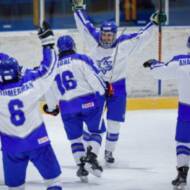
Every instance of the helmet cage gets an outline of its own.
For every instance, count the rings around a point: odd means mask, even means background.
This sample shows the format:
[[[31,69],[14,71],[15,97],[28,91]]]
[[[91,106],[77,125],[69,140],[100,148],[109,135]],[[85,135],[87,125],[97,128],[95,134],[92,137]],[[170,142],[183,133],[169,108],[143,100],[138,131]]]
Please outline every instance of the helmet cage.
[[[117,24],[116,26],[115,22],[112,22],[108,21],[106,22],[105,22],[101,25],[100,30],[100,34],[99,41],[100,45],[104,48],[111,48],[111,47],[115,41],[116,40],[117,28]],[[113,34],[113,38],[112,42],[106,42],[102,40],[102,34],[104,33],[111,33]]]

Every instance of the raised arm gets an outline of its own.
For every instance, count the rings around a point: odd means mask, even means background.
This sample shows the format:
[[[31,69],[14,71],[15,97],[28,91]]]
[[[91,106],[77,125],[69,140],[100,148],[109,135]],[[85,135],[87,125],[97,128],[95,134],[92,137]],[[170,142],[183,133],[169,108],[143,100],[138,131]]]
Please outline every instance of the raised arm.
[[[24,75],[24,80],[32,81],[35,88],[36,94],[36,96],[42,96],[48,89],[51,85],[54,79],[56,73],[57,59],[56,53],[54,49],[54,38],[52,30],[51,30],[47,24],[48,23],[44,23],[43,28],[40,29],[38,34],[42,44],[43,48],[43,59],[41,62],[40,66],[34,69],[30,70],[26,70],[25,74]]]
[[[74,4],[78,1],[73,0],[73,6],[74,16],[77,28],[79,30],[80,34],[81,35],[86,46],[91,48],[93,46],[99,44],[99,33],[94,26],[90,20],[84,7],[86,6],[83,4]]]
[[[164,13],[160,13],[160,14],[157,12],[152,15],[150,20],[151,20],[145,27],[141,29],[136,33],[135,33],[128,35],[121,35],[117,41],[117,43],[121,43],[120,51],[123,52],[128,53],[130,56],[139,52],[144,48],[146,47],[146,46],[151,40],[156,30],[159,23],[165,23],[166,21],[166,16]]]

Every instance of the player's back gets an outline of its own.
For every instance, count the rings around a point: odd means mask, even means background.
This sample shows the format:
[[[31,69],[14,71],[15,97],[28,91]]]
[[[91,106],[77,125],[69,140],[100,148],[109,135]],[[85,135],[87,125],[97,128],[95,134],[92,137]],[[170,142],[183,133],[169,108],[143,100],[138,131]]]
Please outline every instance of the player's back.
[[[177,74],[176,75],[178,79],[177,79],[179,91],[179,101],[186,103],[190,105],[190,88],[188,88],[188,87],[190,83],[190,55],[180,55],[176,57],[179,65],[179,69]]]
[[[179,96],[178,115],[178,121],[186,121],[184,122],[190,121],[190,116],[189,118],[190,110],[190,90],[189,86],[190,82],[190,55],[186,54],[187,55],[182,55],[174,56],[174,57],[169,65],[171,64],[172,67],[172,63],[174,68],[175,69],[173,69],[175,77],[177,81],[178,87]]]
[[[0,109],[0,121],[1,119],[0,128],[0,132],[6,135],[20,138],[24,138],[31,134],[36,128],[40,127],[43,123],[42,117],[40,113],[39,106],[39,100],[51,85],[53,81],[56,72],[57,58],[54,50],[48,47],[43,49],[43,60],[40,65],[38,69],[34,70],[29,70],[21,77],[17,80],[13,82],[5,83],[0,83],[0,102],[1,100]]]
[[[103,94],[104,92],[103,86],[101,84],[93,68],[92,62],[89,62],[89,60],[87,56],[76,54],[72,54],[71,56],[67,56],[61,59],[58,64],[57,74],[55,78],[55,82],[57,87],[56,94],[59,98],[61,100],[68,100],[92,93],[94,93],[97,91],[101,93],[99,94]]]
[[[71,55],[61,58],[58,64],[57,73],[55,79],[54,92],[56,97],[63,108],[63,110],[65,110],[70,109],[73,105],[73,109],[80,111],[82,105],[86,106],[94,106],[93,100],[95,99],[96,94],[103,95],[105,90],[100,80],[96,74],[96,72],[95,74],[96,68],[94,68],[92,60],[88,57],[84,55],[76,54],[71,54]],[[93,103],[91,104],[93,105],[87,104],[88,103]],[[73,110],[70,111],[73,112]]]
[[[0,128],[1,132],[11,136],[21,137],[22,138],[26,136],[32,131],[39,126],[42,122],[41,114],[39,112],[39,106],[38,102],[41,96],[38,92],[39,90],[37,86],[31,80],[27,81],[27,77],[24,77],[18,82],[5,85],[0,85],[0,98],[1,102],[0,107],[0,121],[1,119]]]

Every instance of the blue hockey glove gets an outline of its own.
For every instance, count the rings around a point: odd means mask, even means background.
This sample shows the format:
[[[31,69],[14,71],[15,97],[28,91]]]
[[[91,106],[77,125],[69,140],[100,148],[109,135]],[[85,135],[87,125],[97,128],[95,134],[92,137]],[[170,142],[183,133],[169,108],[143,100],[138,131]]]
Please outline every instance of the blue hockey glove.
[[[55,41],[54,35],[53,32],[47,22],[44,21],[42,25],[43,26],[39,28],[38,35],[41,41],[43,47],[47,47],[48,46],[52,48],[54,47]]]
[[[82,9],[85,9],[86,6],[84,0],[72,0],[72,10],[74,11]]]
[[[59,113],[59,108],[60,107],[56,106],[55,110],[51,111],[48,110],[48,108],[47,104],[44,104],[43,107],[43,111],[47,114],[54,116],[57,116]]]
[[[160,12],[158,11],[152,14],[150,19],[153,23],[157,25],[162,24],[163,24],[167,21],[167,17],[165,13],[164,12]]]

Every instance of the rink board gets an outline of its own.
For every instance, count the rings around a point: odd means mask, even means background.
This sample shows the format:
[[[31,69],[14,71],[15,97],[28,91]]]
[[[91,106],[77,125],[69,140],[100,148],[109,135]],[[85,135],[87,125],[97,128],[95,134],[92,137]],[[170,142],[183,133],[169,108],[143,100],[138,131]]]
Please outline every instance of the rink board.
[[[158,81],[153,78],[151,74],[149,69],[146,69],[142,66],[145,61],[158,57],[158,43],[157,45],[158,37],[157,29],[156,29],[153,36],[150,40],[149,44],[145,47],[143,47],[143,51],[139,51],[134,55],[127,58],[126,63],[126,67],[122,69],[126,69],[127,83],[127,93],[129,97],[137,98],[142,97],[154,97],[158,96]],[[0,32],[0,51],[9,54],[17,59],[20,65],[31,68],[39,65],[42,58],[42,51],[40,42],[37,35],[36,36],[37,31],[27,31],[23,32]],[[163,27],[163,42],[162,61],[166,62],[170,60],[174,55],[185,54],[187,53],[186,42],[189,35],[190,27]],[[76,29],[64,29],[62,30],[54,30],[55,34],[56,40],[62,35],[72,35],[77,45],[77,50],[79,53],[83,53],[87,54],[91,57],[91,51],[85,47],[83,42],[79,33]],[[177,96],[177,90],[176,81],[170,80],[162,81],[162,96]],[[128,27],[125,34],[130,34],[138,31],[141,28],[132,27]],[[123,28],[119,28],[119,32],[123,32]]]
[[[162,109],[176,109],[178,104],[178,98],[176,97],[154,97],[150,98],[128,98],[127,101],[127,110],[139,110]],[[42,106],[44,103],[45,102],[42,102]]]
[[[151,98],[129,98],[127,102],[127,109],[129,110],[133,110],[154,109],[173,109],[177,108],[178,102],[178,98],[176,97],[155,97]]]

